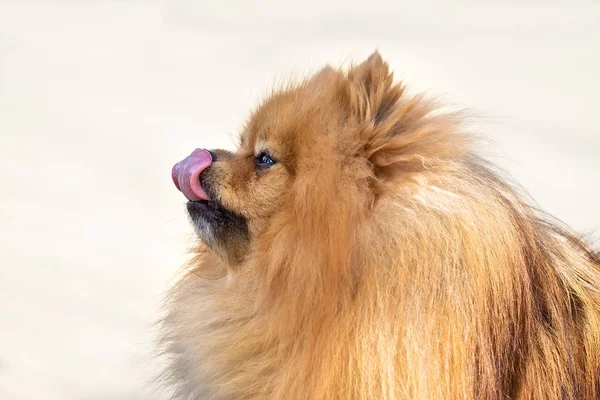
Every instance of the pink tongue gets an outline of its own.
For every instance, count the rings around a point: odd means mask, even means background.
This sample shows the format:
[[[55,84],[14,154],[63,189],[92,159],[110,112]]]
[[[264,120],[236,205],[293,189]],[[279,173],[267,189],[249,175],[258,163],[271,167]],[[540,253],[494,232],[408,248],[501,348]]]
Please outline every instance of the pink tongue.
[[[206,200],[210,200],[207,194],[201,186],[199,176],[201,172],[211,165],[212,161],[212,156],[207,150],[201,149],[196,149],[187,157],[173,166],[172,171],[172,178],[175,185],[184,195],[189,201]]]

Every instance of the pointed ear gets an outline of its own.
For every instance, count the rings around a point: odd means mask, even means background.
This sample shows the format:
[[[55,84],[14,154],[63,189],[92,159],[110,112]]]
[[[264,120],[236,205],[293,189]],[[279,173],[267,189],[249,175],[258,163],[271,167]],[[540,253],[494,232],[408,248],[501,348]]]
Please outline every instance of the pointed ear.
[[[362,63],[350,69],[348,73],[348,79],[350,83],[351,91],[351,99],[353,111],[360,120],[374,127],[382,122],[390,112],[392,107],[400,97],[403,91],[402,87],[393,85],[393,74],[389,72],[388,64],[384,62],[379,52],[375,51],[369,58]]]
[[[377,51],[364,62],[350,69],[348,73],[349,87],[349,95],[351,114],[359,124],[364,156],[368,159],[373,166],[377,176],[382,178],[412,171],[418,171],[441,161],[456,157],[467,147],[464,139],[457,131],[457,120],[452,115],[436,113],[437,108],[433,102],[426,100],[422,95],[406,96],[403,84],[394,83],[392,73]]]

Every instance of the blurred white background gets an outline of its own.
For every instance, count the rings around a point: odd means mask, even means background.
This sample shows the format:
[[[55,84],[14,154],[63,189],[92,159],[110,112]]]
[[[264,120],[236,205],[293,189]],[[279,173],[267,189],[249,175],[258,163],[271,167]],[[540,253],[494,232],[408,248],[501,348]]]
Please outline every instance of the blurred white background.
[[[451,104],[466,107],[482,117],[477,124],[478,131],[495,142],[496,159],[526,187],[542,207],[584,233],[599,232],[600,223],[600,1],[481,2],[391,2],[307,1],[288,2],[165,1],[45,1],[0,1],[0,399],[162,399],[149,384],[157,368],[151,357],[152,323],[157,317],[162,294],[185,260],[185,252],[193,238],[184,213],[184,198],[171,184],[170,167],[197,147],[231,147],[232,139],[252,106],[275,84],[293,75],[300,77],[328,63],[336,65],[365,58],[377,47],[395,71],[414,91],[427,90]]]

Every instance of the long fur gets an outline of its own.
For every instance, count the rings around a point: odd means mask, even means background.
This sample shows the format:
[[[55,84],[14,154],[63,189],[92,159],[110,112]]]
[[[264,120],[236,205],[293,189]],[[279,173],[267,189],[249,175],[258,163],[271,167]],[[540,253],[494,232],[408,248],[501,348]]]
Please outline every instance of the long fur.
[[[293,186],[260,235],[255,235],[243,265],[233,268],[201,244],[186,276],[168,292],[167,313],[162,325],[161,345],[170,361],[167,373],[179,399],[598,399],[600,395],[600,262],[589,246],[566,228],[539,213],[525,201],[525,197],[474,152],[472,140],[455,116],[444,115],[422,97],[407,96],[403,86],[394,83],[386,65],[377,54],[347,72],[332,70],[316,77],[323,95],[336,100],[318,102],[319,107],[298,105],[295,112],[308,121],[336,117],[344,122],[335,135],[327,139],[306,135],[299,143],[312,153],[297,169]],[[229,271],[225,279],[211,280],[201,276],[208,267]],[[303,92],[314,80],[287,91],[296,96],[309,96]],[[353,154],[357,161],[351,164],[330,149]]]

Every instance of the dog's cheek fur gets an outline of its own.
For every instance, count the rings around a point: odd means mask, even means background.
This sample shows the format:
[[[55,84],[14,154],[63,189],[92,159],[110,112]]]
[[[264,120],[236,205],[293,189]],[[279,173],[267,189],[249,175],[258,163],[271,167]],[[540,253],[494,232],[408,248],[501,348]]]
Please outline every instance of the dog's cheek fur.
[[[250,157],[241,156],[223,162],[215,164],[216,168],[212,174],[211,183],[220,201],[225,207],[238,213],[246,218],[251,235],[259,233],[264,227],[268,219],[279,206],[281,199],[289,189],[290,183],[290,177],[283,165],[276,165],[267,170],[258,170]]]

